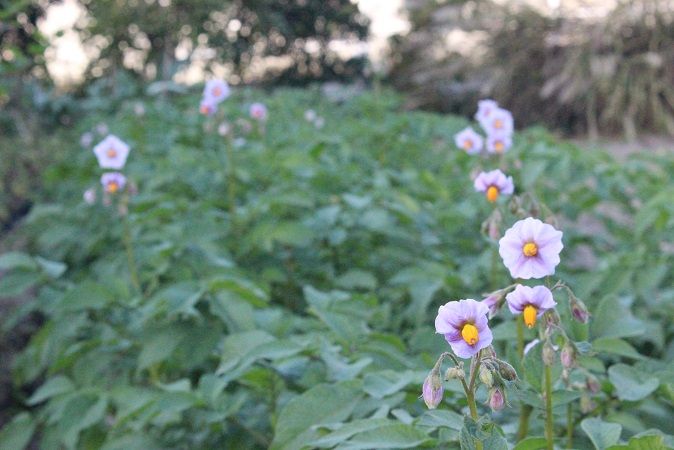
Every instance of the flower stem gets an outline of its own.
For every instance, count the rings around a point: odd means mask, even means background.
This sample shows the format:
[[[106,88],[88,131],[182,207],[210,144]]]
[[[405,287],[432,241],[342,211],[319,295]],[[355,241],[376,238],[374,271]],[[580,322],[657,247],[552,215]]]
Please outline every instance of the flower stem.
[[[470,371],[468,388],[466,392],[467,401],[472,419],[476,421],[478,420],[478,416],[475,398],[475,381],[480,368],[482,351],[480,350],[471,362],[471,367]],[[476,450],[483,450],[482,442],[477,438],[475,441],[475,446]]]
[[[523,320],[519,320],[517,317],[516,319],[517,345],[517,352],[521,361],[524,356],[524,329]]]
[[[128,268],[129,270],[131,282],[138,293],[142,293],[141,286],[139,280],[137,267],[133,250],[131,230],[128,217],[128,212],[123,217],[123,240],[126,252]]]
[[[545,365],[544,371],[545,383],[545,406],[546,410],[545,433],[547,444],[547,450],[554,450],[553,422],[552,409],[552,381],[551,368],[549,365]]]
[[[517,436],[517,440],[519,441],[527,437],[528,432],[529,420],[532,410],[532,406],[522,403],[521,406]],[[524,325],[522,320],[516,319],[517,343],[517,351],[521,362],[524,355]]]
[[[234,161],[232,147],[232,143],[231,138],[225,146],[226,155],[227,163],[227,180],[228,198],[229,208],[231,219],[229,219],[233,222],[236,212],[236,183]]]

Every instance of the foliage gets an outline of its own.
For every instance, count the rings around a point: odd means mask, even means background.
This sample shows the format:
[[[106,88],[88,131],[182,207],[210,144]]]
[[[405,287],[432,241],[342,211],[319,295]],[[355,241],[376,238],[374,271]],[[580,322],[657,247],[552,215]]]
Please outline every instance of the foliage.
[[[466,405],[459,383],[447,383],[443,410],[428,411],[419,397],[427,369],[448,345],[432,330],[436,307],[450,299],[474,297],[510,282],[506,268],[492,263],[494,243],[479,231],[491,208],[472,188],[470,174],[493,163],[452,149],[452,136],[467,124],[462,118],[421,113],[399,113],[400,99],[389,94],[367,93],[336,105],[313,91],[282,90],[268,96],[261,91],[243,90],[221,105],[237,138],[218,136],[216,123],[197,114],[198,93],[146,99],[141,112],[129,101],[112,116],[90,115],[80,127],[87,132],[102,122],[132,146],[126,171],[139,193],[128,197],[128,213],[119,203],[88,205],[81,201],[82,192],[99,181],[94,154],[71,143],[66,160],[49,168],[44,175],[49,201],[34,205],[22,230],[28,249],[0,255],[0,292],[7,297],[35,287],[36,298],[3,319],[3,334],[32,311],[46,320],[12,368],[16,389],[38,384],[0,436],[19,447],[32,435],[41,448],[330,448],[470,448],[475,437],[499,449],[515,442],[516,417],[508,411],[495,415],[496,425],[461,418]],[[560,435],[568,403],[574,408],[574,448],[665,448],[673,438],[653,429],[671,430],[673,333],[672,242],[674,226],[672,158],[643,154],[618,163],[600,150],[589,151],[558,141],[540,128],[520,133],[502,162],[521,188],[537,192],[564,232],[564,262],[557,272],[591,308],[590,324],[573,324],[563,294],[558,307],[588,372],[573,372],[575,388],[554,386],[556,429]],[[515,448],[538,448],[542,434],[541,360],[531,356],[518,371],[521,380],[511,403],[533,406],[529,436]],[[515,331],[511,321],[492,322],[498,354],[513,354]],[[269,108],[269,122],[249,128],[243,113],[250,102],[263,100]],[[322,129],[302,118],[309,107],[326,119]],[[587,374],[599,383],[599,390],[584,387]],[[136,266],[141,290],[137,291],[130,275]],[[485,402],[486,393],[478,389],[478,402]],[[125,239],[131,241],[131,265]]]

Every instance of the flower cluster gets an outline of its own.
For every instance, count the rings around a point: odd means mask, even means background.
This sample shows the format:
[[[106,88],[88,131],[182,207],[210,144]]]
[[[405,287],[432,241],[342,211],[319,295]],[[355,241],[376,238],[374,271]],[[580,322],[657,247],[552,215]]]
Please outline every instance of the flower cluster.
[[[224,80],[214,79],[206,82],[201,100],[199,109],[202,114],[209,116],[214,114],[217,110],[218,105],[230,96],[230,87]]]
[[[130,146],[115,135],[108,135],[92,149],[98,161],[100,167],[104,169],[114,169],[115,171],[103,173],[100,180],[105,193],[111,195],[117,194],[125,189],[127,182],[126,176],[119,171],[125,166],[130,150]],[[85,192],[84,197],[85,202],[91,204],[95,202],[95,191],[90,189]]]
[[[496,101],[489,99],[478,101],[478,111],[474,116],[486,134],[486,138],[484,138],[469,126],[454,136],[456,146],[463,150],[469,154],[479,154],[484,148],[488,153],[497,154],[502,154],[509,150],[512,146],[512,135],[514,131],[514,122],[512,114],[507,110],[500,107]]]

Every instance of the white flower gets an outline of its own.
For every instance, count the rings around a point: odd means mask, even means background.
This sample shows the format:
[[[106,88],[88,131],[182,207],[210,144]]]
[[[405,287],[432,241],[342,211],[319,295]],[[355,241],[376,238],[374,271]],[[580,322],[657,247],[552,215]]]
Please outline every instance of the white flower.
[[[98,160],[98,162],[101,168],[110,169],[121,169],[125,165],[130,149],[128,145],[114,135],[108,135],[105,139],[95,146],[93,150]]]
[[[114,194],[123,190],[126,184],[126,177],[122,174],[118,172],[109,172],[103,174],[101,178],[101,183],[106,193]]]

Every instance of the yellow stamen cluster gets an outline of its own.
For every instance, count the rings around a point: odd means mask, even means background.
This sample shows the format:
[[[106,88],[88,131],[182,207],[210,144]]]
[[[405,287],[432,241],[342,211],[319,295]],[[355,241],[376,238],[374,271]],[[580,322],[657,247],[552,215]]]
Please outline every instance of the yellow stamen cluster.
[[[491,186],[490,185],[486,192],[486,197],[489,202],[494,203],[497,199],[499,195],[499,189],[495,186]]]
[[[532,328],[535,325],[537,316],[537,308],[530,304],[524,308],[523,312],[523,316],[524,322],[528,328]]]
[[[463,147],[465,150],[469,150],[473,148],[473,144],[472,140],[468,139],[465,139],[463,143]]]
[[[493,123],[494,128],[499,129],[503,127],[503,121],[499,119],[495,119]]]
[[[467,344],[471,345],[475,345],[478,341],[479,337],[477,328],[472,324],[468,323],[463,326],[461,333],[462,337]]]
[[[220,87],[214,87],[212,91],[213,96],[218,97],[221,95],[222,91]]]
[[[117,192],[119,189],[119,184],[116,182],[112,181],[108,183],[106,187],[106,191],[113,194]]]
[[[535,242],[528,242],[523,246],[522,251],[525,256],[530,257],[536,256],[538,252],[538,248]]]
[[[494,148],[497,153],[502,153],[505,147],[503,142],[501,141],[496,141],[494,144]]]

